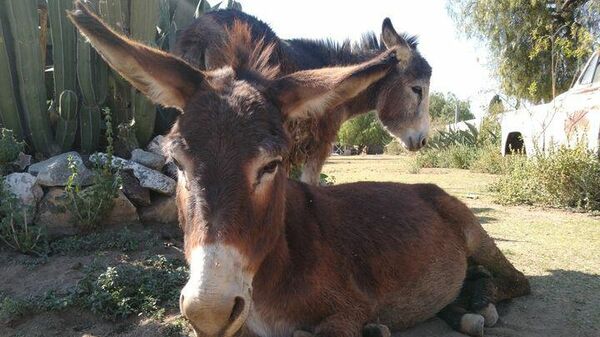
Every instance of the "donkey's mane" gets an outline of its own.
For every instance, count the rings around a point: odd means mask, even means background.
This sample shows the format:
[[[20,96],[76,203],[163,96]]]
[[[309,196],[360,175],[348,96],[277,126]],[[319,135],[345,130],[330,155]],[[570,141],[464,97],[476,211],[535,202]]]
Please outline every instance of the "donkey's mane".
[[[259,74],[266,79],[273,79],[280,74],[280,67],[279,63],[275,61],[273,56],[276,47],[274,43],[266,43],[264,37],[257,40],[253,38],[250,25],[248,23],[236,20],[233,24],[227,31],[227,39],[224,57],[228,60],[227,64],[231,66],[237,73],[254,72]]]
[[[301,46],[306,49],[310,49],[314,53],[318,54],[323,60],[327,60],[332,64],[345,65],[363,61],[376,55],[384,51],[386,48],[374,32],[369,32],[362,35],[361,39],[352,43],[347,39],[341,43],[330,39],[294,39],[290,40],[293,44]],[[418,37],[404,33],[401,36],[413,50],[416,50],[418,43]]]

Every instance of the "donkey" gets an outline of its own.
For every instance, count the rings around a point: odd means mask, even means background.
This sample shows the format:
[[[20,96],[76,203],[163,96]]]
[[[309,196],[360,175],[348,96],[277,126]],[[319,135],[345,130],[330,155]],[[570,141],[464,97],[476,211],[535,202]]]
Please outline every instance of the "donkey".
[[[227,32],[236,21],[247,24],[250,28],[254,41],[261,41],[262,46],[268,46],[274,50],[264,62],[277,67],[280,74],[290,74],[298,70],[315,69],[324,67],[357,64],[372,58],[390,49],[400,49],[411,55],[408,66],[395,68],[380,81],[344,104],[337,106],[332,112],[286,122],[286,128],[291,135],[292,141],[289,157],[289,164],[302,167],[301,181],[316,185],[319,181],[320,173],[324,163],[331,152],[331,144],[335,141],[338,130],[343,122],[360,114],[375,110],[382,123],[391,134],[401,140],[409,150],[416,151],[426,144],[429,127],[428,103],[431,68],[417,50],[417,41],[415,37],[398,34],[388,18],[383,21],[380,43],[372,32],[364,36],[361,42],[351,47],[349,41],[341,45],[328,41],[316,41],[300,39],[282,40],[264,23],[252,16],[236,10],[221,10],[205,14],[196,20],[178,36],[175,54],[202,69],[218,69],[231,63],[225,50],[230,48]]]
[[[481,265],[493,275],[497,301],[529,293],[529,282],[504,256],[465,205],[436,186],[428,184],[360,183],[318,187],[288,179],[281,165],[291,144],[284,123],[311,115],[321,115],[361,94],[376,82],[410,63],[410,55],[399,49],[391,49],[357,65],[301,71],[274,79],[271,65],[264,62],[273,47],[253,49],[249,27],[241,23],[235,24],[229,32],[232,47],[226,51],[233,63],[214,71],[201,71],[177,57],[132,41],[116,33],[78,1],[69,17],[111,67],[157,104],[178,109],[181,114],[169,133],[165,151],[178,168],[177,199],[179,218],[184,234],[184,253],[190,267],[190,278],[181,292],[180,311],[191,323],[198,336],[244,336],[287,337],[304,332],[319,337],[358,337],[366,323],[379,322],[395,330],[410,326],[433,316],[441,310],[449,313],[448,320],[463,331],[473,331],[473,317],[478,315],[450,309],[460,292],[469,265]],[[239,42],[244,40],[249,49],[241,51]]]

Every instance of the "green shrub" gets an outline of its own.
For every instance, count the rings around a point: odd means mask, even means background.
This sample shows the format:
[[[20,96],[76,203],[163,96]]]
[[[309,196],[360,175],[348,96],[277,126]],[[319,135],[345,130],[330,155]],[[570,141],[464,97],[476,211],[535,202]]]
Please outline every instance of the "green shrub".
[[[384,153],[390,155],[398,155],[405,154],[407,151],[403,144],[400,143],[400,141],[394,138],[393,140],[386,145],[385,145],[384,149]]]
[[[46,253],[46,244],[45,237],[41,228],[37,226],[28,224],[27,215],[32,213],[20,202],[16,196],[6,189],[4,179],[0,177],[0,240],[10,248],[23,253],[41,256]]]
[[[456,145],[448,148],[441,152],[442,156],[441,159],[441,163],[442,167],[448,168],[469,169],[472,163],[477,159],[478,151],[476,147],[469,146],[465,145]]]
[[[451,168],[468,169],[477,158],[478,152],[477,148],[464,145],[455,145],[439,149],[432,148],[426,149],[418,153],[415,157],[415,167],[422,168]]]
[[[68,158],[71,175],[68,180],[65,190],[69,200],[67,206],[74,216],[78,226],[85,230],[90,230],[96,228],[104,216],[109,212],[113,205],[118,192],[122,184],[118,171],[112,168],[113,146],[112,123],[109,109],[105,109],[106,136],[107,146],[106,150],[107,158],[103,163],[96,161],[93,168],[93,185],[82,190],[81,184],[76,183],[78,175],[77,166],[72,158]]]
[[[507,163],[508,158],[503,157],[500,151],[498,146],[494,145],[488,145],[478,150],[476,159],[471,163],[469,168],[474,171],[477,172],[495,174],[501,174],[505,173],[506,169]]]
[[[577,208],[587,210],[600,210],[600,163],[597,154],[590,152],[583,145],[573,149],[561,147],[546,155],[540,154],[529,160],[512,158],[508,163],[507,174],[499,179],[491,188],[496,194],[497,201],[508,204],[538,204],[557,207]]]
[[[160,255],[139,262],[128,264],[122,264],[108,268],[98,275],[91,271],[78,285],[78,292],[79,302],[85,307],[109,319],[125,318],[133,314],[157,317],[162,317],[166,308],[177,308],[180,290],[186,282],[188,275],[188,271],[183,262],[176,259],[170,259]]]
[[[14,136],[13,131],[5,128],[0,128],[0,175],[7,173],[10,164],[17,159],[20,152],[24,151],[25,144],[23,142],[19,142]]]

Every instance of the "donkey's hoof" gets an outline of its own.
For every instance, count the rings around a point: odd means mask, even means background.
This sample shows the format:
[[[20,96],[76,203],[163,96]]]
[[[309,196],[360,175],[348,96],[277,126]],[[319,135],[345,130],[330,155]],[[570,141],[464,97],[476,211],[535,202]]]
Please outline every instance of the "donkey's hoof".
[[[470,336],[477,337],[483,337],[485,320],[483,316],[478,314],[467,313],[462,316],[460,324],[460,331]]]
[[[314,337],[314,334],[301,330],[297,330],[295,331],[294,331],[292,336],[295,337]]]
[[[380,324],[368,324],[363,327],[363,329],[362,333],[363,337],[391,337],[391,333],[389,329],[386,325]]]
[[[488,306],[483,309],[479,311],[479,314],[483,316],[485,320],[485,327],[492,327],[497,323],[499,316],[496,308],[494,304],[490,303],[489,302]]]

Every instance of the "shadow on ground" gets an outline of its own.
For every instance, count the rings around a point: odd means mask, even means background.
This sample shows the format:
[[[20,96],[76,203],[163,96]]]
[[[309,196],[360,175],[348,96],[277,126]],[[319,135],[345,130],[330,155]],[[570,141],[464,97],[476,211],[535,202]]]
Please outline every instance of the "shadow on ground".
[[[470,209],[473,211],[473,212],[478,218],[481,224],[487,224],[497,222],[498,220],[497,218],[489,215],[497,212],[495,209],[487,207],[474,207]]]
[[[550,270],[547,275],[529,277],[532,287],[532,295],[505,302],[498,305],[500,320],[494,328],[485,328],[485,336],[492,337],[597,337],[600,330],[600,275],[596,275],[564,270]],[[451,330],[442,320],[435,318],[409,330],[395,333],[393,337],[451,337],[466,336]]]

